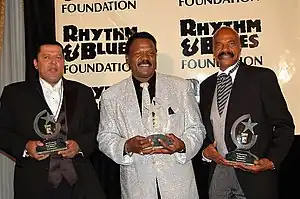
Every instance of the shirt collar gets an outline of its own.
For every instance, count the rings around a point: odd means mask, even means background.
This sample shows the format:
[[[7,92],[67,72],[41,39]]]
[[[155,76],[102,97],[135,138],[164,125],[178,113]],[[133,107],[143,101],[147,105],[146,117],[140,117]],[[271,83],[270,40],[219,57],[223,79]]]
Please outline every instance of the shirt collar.
[[[229,67],[224,71],[223,72],[220,68],[217,75],[218,77],[221,73],[225,73],[227,76],[231,70],[237,65],[239,61],[238,60],[235,64]]]
[[[62,85],[62,79],[61,79],[53,86],[43,79],[41,78],[39,78],[41,85],[44,91],[44,89],[45,89],[49,91],[59,91],[61,89]]]
[[[149,86],[149,88],[155,86],[156,77],[156,73],[154,73],[152,77],[148,80]],[[134,77],[135,76],[132,76],[133,82],[136,88],[139,88],[141,83],[143,82],[141,82]]]

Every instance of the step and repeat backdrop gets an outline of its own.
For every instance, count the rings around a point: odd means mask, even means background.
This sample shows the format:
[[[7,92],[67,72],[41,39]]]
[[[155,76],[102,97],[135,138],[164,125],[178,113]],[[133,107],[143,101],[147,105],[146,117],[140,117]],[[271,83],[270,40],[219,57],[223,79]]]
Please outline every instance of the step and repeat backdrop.
[[[222,26],[231,26],[240,34],[243,49],[241,59],[246,64],[271,68],[276,74],[293,116],[296,123],[296,133],[300,135],[300,106],[296,106],[300,97],[299,87],[300,79],[300,52],[299,48],[300,44],[300,2],[296,0],[283,1],[279,0],[117,0],[113,1],[97,0],[55,0],[56,37],[63,45],[65,49],[65,78],[79,81],[92,87],[97,102],[99,102],[101,93],[111,85],[129,76],[131,72],[125,62],[125,45],[128,37],[138,31],[147,31],[154,35],[158,43],[158,72],[179,76],[190,80],[195,90],[195,94],[198,100],[199,84],[210,75],[215,73],[218,69],[212,54],[212,37],[215,31]]]

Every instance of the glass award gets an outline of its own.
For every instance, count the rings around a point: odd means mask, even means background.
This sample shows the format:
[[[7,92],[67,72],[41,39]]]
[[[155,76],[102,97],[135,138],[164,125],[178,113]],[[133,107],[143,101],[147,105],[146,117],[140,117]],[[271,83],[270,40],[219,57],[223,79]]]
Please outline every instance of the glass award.
[[[150,138],[152,140],[153,144],[152,146],[156,148],[163,148],[163,147],[158,140],[159,139],[163,141],[165,143],[169,145],[172,144],[172,141],[167,137],[165,135],[167,132],[167,127],[169,122],[168,117],[168,110],[163,106],[163,102],[158,98],[157,97],[153,97],[150,110],[151,111],[152,119],[152,128],[151,135],[147,137]]]
[[[259,159],[258,157],[250,152],[250,149],[255,145],[258,135],[255,135],[254,132],[253,128],[258,124],[253,122],[252,123],[250,114],[245,114],[238,118],[233,124],[231,130],[231,137],[233,142],[236,146],[237,147],[235,150],[228,153],[225,158],[229,161],[232,162],[241,162],[247,165],[254,165],[254,161]]]
[[[33,127],[36,134],[43,139],[43,146],[37,146],[36,149],[37,154],[49,154],[58,151],[67,149],[67,147],[65,141],[60,135],[61,127],[62,127],[58,119],[56,122],[54,116],[48,113],[47,110],[44,110],[39,113],[36,116],[33,123]]]

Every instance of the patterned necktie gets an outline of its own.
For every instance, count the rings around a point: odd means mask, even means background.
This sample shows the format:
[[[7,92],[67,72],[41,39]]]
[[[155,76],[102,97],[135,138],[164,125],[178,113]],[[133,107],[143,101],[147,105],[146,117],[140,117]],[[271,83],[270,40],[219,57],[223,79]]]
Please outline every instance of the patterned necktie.
[[[236,70],[239,65],[239,61],[234,68],[230,70],[228,75],[225,73],[221,73],[217,78],[217,103],[219,114],[220,115],[222,115],[225,105],[229,97],[232,87],[232,79],[230,75],[232,73]]]
[[[150,96],[148,88],[149,84],[148,82],[145,82],[140,84],[140,85],[143,89],[142,92],[142,120],[143,124],[146,129],[150,130],[152,125],[152,118],[151,107]]]

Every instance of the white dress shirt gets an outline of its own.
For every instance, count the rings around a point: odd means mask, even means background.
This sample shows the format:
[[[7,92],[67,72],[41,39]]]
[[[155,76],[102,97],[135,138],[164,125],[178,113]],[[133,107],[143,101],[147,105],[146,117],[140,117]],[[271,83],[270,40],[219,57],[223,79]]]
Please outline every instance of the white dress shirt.
[[[227,76],[231,70],[235,67],[238,62],[233,65],[229,67],[224,71],[223,72],[220,68],[217,75],[218,77],[221,73],[225,73]],[[238,66],[236,70],[235,70],[231,73],[230,74],[232,81],[232,85],[234,82],[235,78],[238,68]]]
[[[47,103],[51,111],[53,116],[54,116],[55,120],[57,120],[59,114],[63,99],[63,92],[62,79],[61,79],[53,86],[41,78],[40,77],[40,81],[44,96]]]

